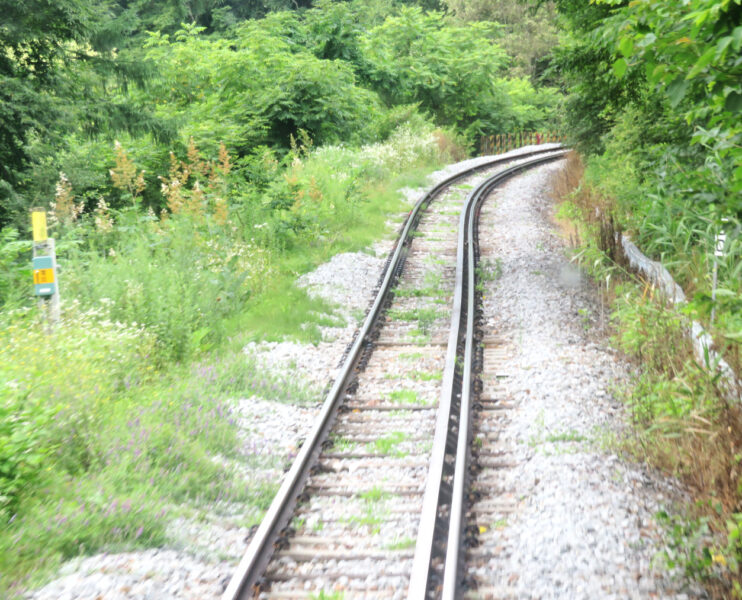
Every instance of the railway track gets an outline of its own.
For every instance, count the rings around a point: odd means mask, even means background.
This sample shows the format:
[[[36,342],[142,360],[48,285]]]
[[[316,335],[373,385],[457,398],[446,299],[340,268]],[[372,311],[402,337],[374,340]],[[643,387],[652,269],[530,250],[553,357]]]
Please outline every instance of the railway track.
[[[466,518],[472,431],[470,427],[474,393],[482,390],[475,375],[488,351],[475,344],[477,305],[477,221],[482,199],[501,182],[523,170],[563,155],[553,147],[499,158],[449,178],[431,190],[411,211],[379,284],[378,293],[309,434],[223,596],[223,600],[254,597],[275,598],[335,597],[336,590],[344,590],[348,597],[400,598],[453,597],[461,593],[467,524]],[[479,410],[499,410],[483,397],[476,402]]]

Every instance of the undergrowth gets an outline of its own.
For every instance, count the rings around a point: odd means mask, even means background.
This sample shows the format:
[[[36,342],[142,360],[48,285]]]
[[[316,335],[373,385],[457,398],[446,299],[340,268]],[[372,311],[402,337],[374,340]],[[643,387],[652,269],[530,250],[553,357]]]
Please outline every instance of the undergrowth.
[[[632,434],[621,444],[625,453],[684,480],[693,492],[694,501],[678,515],[658,514],[658,520],[666,526],[666,549],[661,557],[668,568],[679,568],[688,576],[702,581],[715,597],[742,597],[740,582],[742,559],[742,479],[742,409],[725,391],[713,366],[695,358],[688,335],[690,320],[698,315],[697,302],[677,308],[666,302],[649,283],[629,271],[617,240],[621,230],[616,198],[586,179],[580,158],[572,153],[564,171],[554,178],[552,192],[560,202],[556,213],[564,236],[573,242],[575,259],[595,277],[603,298],[611,307],[612,342],[633,361],[635,368],[632,381],[621,393],[633,425]],[[714,333],[733,369],[740,371],[740,348],[716,329]],[[719,304],[720,321],[724,322],[729,305]]]
[[[290,338],[318,343],[321,326],[340,324],[327,303],[312,299],[294,285],[295,278],[341,251],[358,251],[388,232],[388,219],[406,206],[396,188],[424,183],[424,175],[445,160],[456,145],[448,135],[420,122],[403,126],[383,143],[361,148],[331,147],[313,149],[307,137],[299,140],[282,163],[266,154],[262,185],[248,184],[222,147],[214,159],[204,158],[192,141],[183,160],[172,155],[170,171],[159,178],[168,209],[159,215],[141,206],[144,178],[122,146],[117,145],[111,175],[125,207],[113,211],[103,200],[87,213],[66,178],[61,179],[50,215],[50,229],[57,241],[64,318],[51,330],[30,300],[29,246],[14,229],[0,231],[0,504],[0,595],[12,597],[45,579],[61,561],[76,555],[163,544],[169,518],[188,509],[189,514],[221,502],[242,503],[260,513],[274,490],[244,479],[234,466],[241,459],[236,399],[257,396],[276,401],[308,403],[314,400],[296,380],[266,374],[242,350],[246,340]]]

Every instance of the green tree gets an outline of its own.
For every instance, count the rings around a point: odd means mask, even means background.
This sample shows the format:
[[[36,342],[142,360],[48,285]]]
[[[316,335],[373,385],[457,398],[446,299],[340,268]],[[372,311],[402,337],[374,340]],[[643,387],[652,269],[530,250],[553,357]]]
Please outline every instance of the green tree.
[[[162,141],[171,137],[171,128],[153,117],[146,106],[133,104],[126,92],[131,84],[141,85],[153,74],[150,65],[134,52],[122,57],[119,49],[131,32],[131,20],[107,0],[63,0],[51,3],[41,0],[18,2],[0,0],[0,8],[7,17],[0,29],[0,225],[14,220],[25,225],[25,212],[30,204],[47,202],[54,183],[59,177],[60,157],[77,133],[92,136],[124,130],[138,133],[149,132]]]
[[[42,0],[29,0],[22,2],[11,0],[0,0],[3,21],[0,25],[0,227],[8,221],[14,205],[20,202],[16,189],[23,177],[23,172],[29,163],[28,144],[33,135],[46,136],[54,125],[60,102],[51,92],[55,85],[61,62],[68,56],[68,42],[83,44],[88,37],[94,15],[88,3],[81,0],[62,0],[52,3]]]
[[[489,21],[499,23],[498,42],[514,60],[513,70],[516,75],[541,76],[549,63],[548,56],[553,48],[558,42],[556,22],[556,10],[551,2],[545,3],[537,8],[522,0],[444,0],[445,5],[457,18],[467,22],[474,21]]]
[[[492,24],[481,23],[461,26],[447,25],[442,13],[424,13],[417,7],[401,9],[398,16],[389,17],[384,24],[372,30],[364,39],[364,52],[368,65],[365,77],[372,87],[390,104],[403,104],[416,103],[434,115],[438,123],[454,126],[473,135],[479,131],[505,127],[510,113],[510,99],[498,80],[508,60],[504,52],[492,39]]]

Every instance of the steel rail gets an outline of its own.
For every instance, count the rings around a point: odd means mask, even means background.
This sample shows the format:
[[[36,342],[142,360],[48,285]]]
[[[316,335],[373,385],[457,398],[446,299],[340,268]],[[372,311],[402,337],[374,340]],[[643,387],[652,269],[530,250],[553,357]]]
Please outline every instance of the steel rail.
[[[471,383],[474,360],[474,343],[476,303],[476,226],[479,208],[483,199],[497,186],[522,171],[565,156],[563,151],[513,166],[490,177],[470,193],[465,200],[459,222],[454,308],[452,316],[430,467],[426,485],[408,595],[408,600],[442,597],[446,600],[457,598],[461,592],[460,579],[466,485],[470,448]],[[445,459],[455,457],[453,462]]]
[[[364,346],[368,346],[372,341],[368,338],[389,296],[393,281],[404,261],[411,232],[416,226],[423,208],[441,191],[459,180],[496,165],[537,155],[558,151],[558,145],[510,156],[501,156],[485,163],[481,163],[447,178],[436,185],[416,203],[405,222],[393,253],[387,265],[379,290],[359,332],[352,344],[340,371],[325,399],[311,431],[308,435],[266,513],[220,600],[238,600],[252,596],[252,589],[259,581],[274,551],[274,543],[288,523],[298,498],[301,493],[335,419],[346,389],[353,378],[353,372]]]

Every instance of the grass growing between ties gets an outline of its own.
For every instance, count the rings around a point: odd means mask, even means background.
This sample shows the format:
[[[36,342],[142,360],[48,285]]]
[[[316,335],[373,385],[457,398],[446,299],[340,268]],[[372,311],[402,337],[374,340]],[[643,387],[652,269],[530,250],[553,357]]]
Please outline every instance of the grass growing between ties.
[[[614,235],[620,228],[615,198],[598,189],[589,177],[582,178],[582,165],[572,156],[565,172],[554,186],[557,197],[565,199],[557,211],[561,227],[577,246],[576,256],[597,281],[603,301],[609,308],[613,343],[634,362],[636,369],[631,384],[619,392],[627,408],[633,427],[630,435],[619,443],[624,453],[682,479],[691,489],[695,500],[678,515],[661,512],[657,518],[666,528],[666,548],[660,559],[670,568],[679,568],[687,576],[703,583],[715,598],[742,597],[742,468],[742,411],[738,402],[733,402],[723,388],[718,374],[706,360],[699,360],[694,356],[687,332],[691,318],[703,320],[705,297],[697,292],[684,307],[672,307],[648,284],[627,271]],[[718,349],[738,374],[742,365],[740,344],[718,327],[711,327]],[[735,317],[721,314],[717,321],[727,327]],[[722,313],[731,309],[726,298],[716,307]],[[678,280],[688,283],[681,274]]]
[[[383,491],[380,487],[375,486],[367,491],[358,493],[357,497],[362,504],[361,513],[352,516],[347,519],[347,523],[367,527],[372,535],[376,535],[380,532],[384,517],[388,512],[385,506],[385,501],[392,496],[388,493]]]
[[[404,310],[405,309],[390,309],[387,314],[390,320],[397,321],[416,322],[418,327],[411,333],[415,336],[420,337],[430,336],[433,324],[444,316],[443,312],[436,308],[426,307],[428,308],[420,308]]]
[[[367,448],[371,453],[385,455],[389,455],[397,457],[404,457],[409,453],[397,447],[409,437],[403,432],[395,431],[375,440],[374,442],[367,444]]]
[[[400,390],[395,390],[389,394],[389,398],[392,403],[423,406],[431,405],[431,402],[421,397],[417,391],[409,389],[404,389]]]

